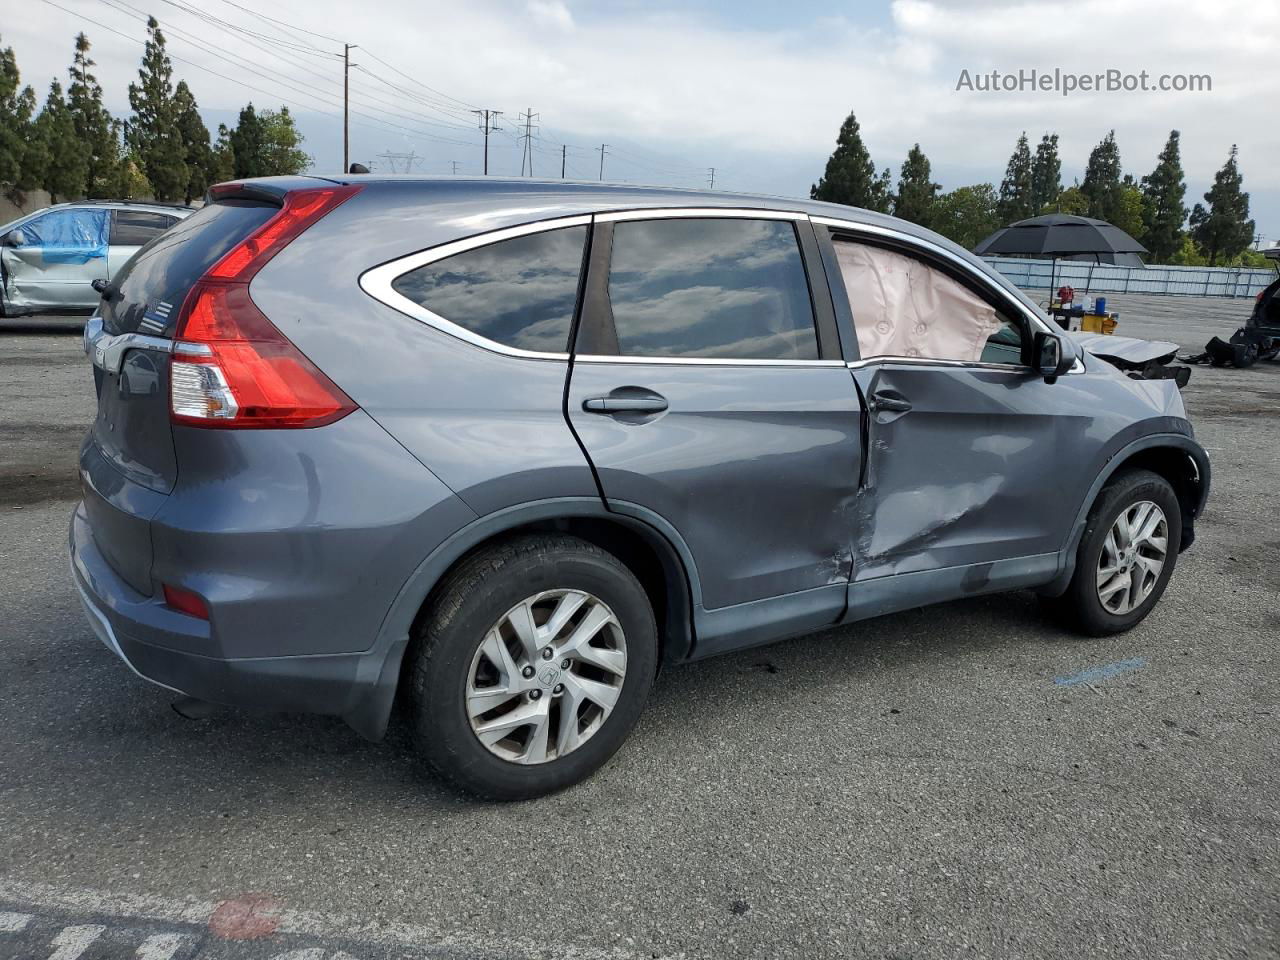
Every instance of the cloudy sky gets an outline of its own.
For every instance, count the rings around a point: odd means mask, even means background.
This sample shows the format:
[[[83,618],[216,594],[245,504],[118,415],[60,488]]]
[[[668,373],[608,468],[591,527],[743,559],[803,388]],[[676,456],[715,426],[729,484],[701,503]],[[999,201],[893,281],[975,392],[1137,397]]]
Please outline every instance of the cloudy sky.
[[[709,167],[716,167],[716,188],[803,196],[821,171],[842,118],[853,109],[877,165],[896,169],[913,142],[922,144],[943,187],[1000,179],[1017,134],[1060,133],[1065,181],[1082,175],[1089,150],[1114,127],[1127,173],[1147,174],[1171,127],[1181,129],[1190,200],[1198,200],[1235,142],[1259,232],[1280,239],[1280,137],[1274,120],[1280,100],[1274,45],[1280,34],[1280,2],[1253,0],[1173,3],[1168,0],[895,0],[883,2],[607,0],[363,0],[0,0],[0,43],[14,46],[25,80],[44,90],[54,76],[64,77],[76,30],[88,32],[110,109],[124,113],[149,11],[167,31],[176,75],[188,80],[212,128],[251,99],[257,107],[290,105],[320,172],[341,165],[341,42],[353,43],[351,157],[389,170],[388,154],[415,153],[414,171],[475,173],[481,166],[480,136],[470,109],[504,110],[491,144],[490,172],[520,173],[519,114],[530,108],[540,116],[533,172],[559,175],[560,144],[567,144],[568,176],[596,178],[605,141],[605,178],[693,186],[706,185]],[[955,89],[961,74],[1032,70],[1089,73],[1209,74],[1211,92],[981,92]]]

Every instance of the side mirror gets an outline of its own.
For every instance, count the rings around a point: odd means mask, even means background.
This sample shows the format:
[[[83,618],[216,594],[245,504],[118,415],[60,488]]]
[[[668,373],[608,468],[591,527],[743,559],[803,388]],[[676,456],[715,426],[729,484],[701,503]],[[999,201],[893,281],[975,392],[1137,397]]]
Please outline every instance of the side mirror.
[[[22,246],[25,242],[25,236],[20,228],[16,228],[4,234],[0,239],[0,245],[8,247],[17,247]]]
[[[1034,366],[1047,384],[1052,384],[1061,376],[1067,373],[1073,367],[1076,357],[1074,349],[1060,337],[1046,332],[1036,332],[1034,342]]]
[[[104,295],[109,285],[109,281],[103,278],[96,278],[91,283],[92,289],[100,295]]]

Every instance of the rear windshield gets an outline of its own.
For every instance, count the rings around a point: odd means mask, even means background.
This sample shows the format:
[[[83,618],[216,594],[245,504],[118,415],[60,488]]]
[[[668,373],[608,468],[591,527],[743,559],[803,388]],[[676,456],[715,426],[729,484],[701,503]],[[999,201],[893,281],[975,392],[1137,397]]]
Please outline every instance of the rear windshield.
[[[268,220],[280,208],[271,204],[252,201],[228,200],[209,204],[178,223],[142,248],[112,280],[120,295],[103,306],[104,327],[112,333],[139,332],[154,335],[171,335],[178,311],[188,290],[230,248]]]

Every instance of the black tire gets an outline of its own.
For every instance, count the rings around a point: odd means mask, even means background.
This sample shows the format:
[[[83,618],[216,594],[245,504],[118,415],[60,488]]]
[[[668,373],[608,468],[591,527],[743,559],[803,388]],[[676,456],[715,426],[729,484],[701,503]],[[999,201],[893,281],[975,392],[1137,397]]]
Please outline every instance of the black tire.
[[[418,750],[436,771],[467,792],[493,800],[526,800],[558,791],[590,777],[617,751],[636,723],[647,700],[657,668],[658,644],[652,605],[637,578],[615,556],[586,541],[567,535],[524,535],[481,550],[463,559],[433,594],[432,601],[413,638],[407,674],[409,718]],[[596,732],[565,756],[526,766],[497,756],[484,746],[471,728],[467,714],[465,690],[473,660],[485,634],[506,612],[537,592],[577,588],[595,596],[612,610],[626,638],[626,669],[617,703]]]
[[[1046,604],[1055,615],[1070,627],[1091,636],[1106,636],[1127,631],[1143,620],[1159,601],[1175,568],[1181,537],[1181,509],[1177,496],[1168,481],[1150,470],[1124,470],[1106,484],[1090,511],[1077,553],[1075,569],[1071,582],[1062,596],[1045,600]],[[1165,565],[1149,595],[1128,614],[1118,615],[1105,608],[1098,594],[1097,579],[1098,562],[1107,536],[1121,511],[1144,499],[1156,503],[1165,513],[1168,531]]]

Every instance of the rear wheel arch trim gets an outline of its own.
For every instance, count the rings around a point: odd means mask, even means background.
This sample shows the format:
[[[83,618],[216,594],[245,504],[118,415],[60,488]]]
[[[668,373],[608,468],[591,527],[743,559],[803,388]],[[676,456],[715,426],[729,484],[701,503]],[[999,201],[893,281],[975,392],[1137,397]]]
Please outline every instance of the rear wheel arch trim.
[[[413,624],[436,585],[461,557],[485,543],[533,523],[557,520],[585,519],[615,523],[641,536],[661,559],[664,550],[669,561],[678,565],[683,575],[684,596],[679,598],[683,610],[677,616],[688,636],[674,638],[685,650],[677,652],[677,659],[685,657],[694,645],[695,611],[701,609],[701,589],[690,549],[673,526],[658,514],[636,504],[616,503],[607,509],[597,496],[549,499],[514,505],[469,522],[430,552],[405,581],[384,618],[373,647],[363,657],[357,681],[363,692],[344,718],[362,735],[377,741],[385,734]]]

